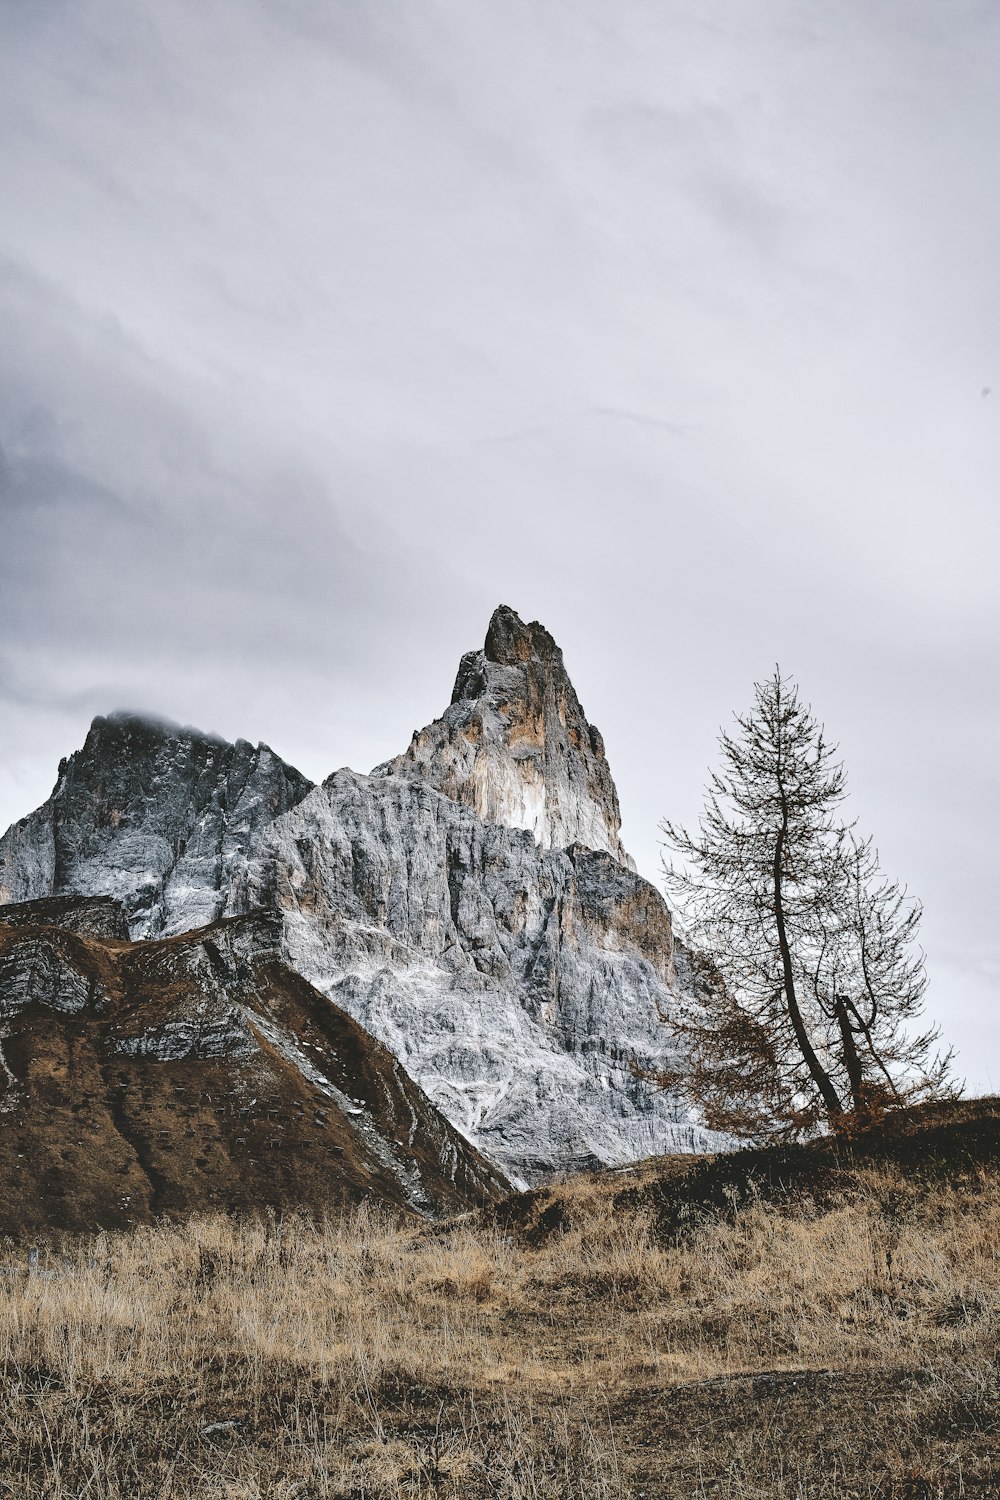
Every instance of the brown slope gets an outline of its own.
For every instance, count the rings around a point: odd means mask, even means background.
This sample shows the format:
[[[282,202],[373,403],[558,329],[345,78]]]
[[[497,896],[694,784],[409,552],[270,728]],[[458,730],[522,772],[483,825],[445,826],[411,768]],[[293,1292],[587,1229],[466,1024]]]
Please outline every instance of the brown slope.
[[[116,1226],[211,1209],[246,1212],[294,1207],[313,1213],[368,1198],[389,1206],[436,1214],[495,1199],[507,1188],[504,1178],[449,1125],[386,1049],[279,960],[277,921],[262,915],[226,920],[171,939],[138,944],[107,936],[107,911],[82,897],[69,913],[44,900],[6,909],[0,931],[0,1234]]]
[[[976,1194],[985,1183],[1000,1184],[1000,1096],[980,1097],[926,1103],[889,1111],[882,1120],[850,1138],[828,1135],[808,1142],[745,1148],[710,1156],[678,1155],[653,1157],[624,1169],[579,1173],[567,1182],[516,1193],[485,1207],[479,1220],[536,1246],[570,1229],[583,1229],[595,1214],[612,1220],[635,1213],[643,1215],[660,1243],[672,1244],[713,1223],[738,1221],[740,1214],[766,1204],[788,1214],[826,1212],[839,1205],[871,1197],[873,1177],[896,1176],[901,1187],[889,1196],[889,1210],[896,1213],[941,1188]]]

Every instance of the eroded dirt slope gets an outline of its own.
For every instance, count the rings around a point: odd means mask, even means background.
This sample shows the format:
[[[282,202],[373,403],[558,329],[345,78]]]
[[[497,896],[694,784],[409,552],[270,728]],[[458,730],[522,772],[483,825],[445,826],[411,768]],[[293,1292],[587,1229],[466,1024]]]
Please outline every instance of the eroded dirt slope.
[[[110,936],[108,901],[41,901],[5,908],[0,930],[0,1234],[121,1226],[208,1209],[237,1212],[296,1207],[312,1212],[364,1199],[429,1213],[455,1210],[499,1196],[506,1182],[443,1118],[385,1047],[280,962],[278,920],[263,915],[227,920],[175,938],[141,944]]]

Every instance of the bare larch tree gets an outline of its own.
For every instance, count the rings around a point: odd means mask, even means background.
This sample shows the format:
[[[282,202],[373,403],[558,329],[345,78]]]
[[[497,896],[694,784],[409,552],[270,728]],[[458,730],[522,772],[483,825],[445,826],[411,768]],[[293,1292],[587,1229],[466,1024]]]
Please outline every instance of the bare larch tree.
[[[921,906],[882,873],[876,848],[839,815],[847,791],[843,766],[795,685],[776,669],[771,679],[755,685],[755,708],[720,737],[721,767],[712,773],[697,834],[665,822],[664,878],[694,950],[698,997],[675,1023],[686,1040],[690,1061],[683,1078],[710,1125],[756,1138],[797,1134],[869,1119],[892,1105],[955,1095],[950,1052],[937,1053],[938,1028],[912,1029],[922,1012],[926,978],[923,955],[916,945]]]

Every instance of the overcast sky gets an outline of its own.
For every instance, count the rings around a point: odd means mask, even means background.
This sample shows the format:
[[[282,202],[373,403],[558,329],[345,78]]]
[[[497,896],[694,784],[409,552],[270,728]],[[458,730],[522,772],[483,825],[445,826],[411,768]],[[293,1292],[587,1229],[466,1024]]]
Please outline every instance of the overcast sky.
[[[556,635],[587,712],[603,731],[622,799],[626,843],[655,878],[659,818],[696,819],[717,733],[778,660],[842,746],[858,813],[890,869],[924,899],[932,1004],[973,1087],[1000,1089],[997,685],[1000,681],[1000,9],[994,0],[724,0],[0,0],[0,828],[40,803],[94,714],[128,705],[270,745],[316,780],[344,763],[363,770],[396,752],[447,703],[460,653],[481,643],[492,607],[503,600]]]

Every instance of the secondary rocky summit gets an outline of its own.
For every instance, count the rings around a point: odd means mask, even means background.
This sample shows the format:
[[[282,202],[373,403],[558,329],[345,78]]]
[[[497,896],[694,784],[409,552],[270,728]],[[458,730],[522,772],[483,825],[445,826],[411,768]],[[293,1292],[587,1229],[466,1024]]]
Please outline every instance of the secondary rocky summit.
[[[57,782],[47,802],[0,838],[0,904],[56,894],[108,895],[121,902],[132,938],[149,938],[181,932],[247,909],[240,890],[253,863],[255,837],[277,816],[299,802],[313,784],[263,744],[254,747],[242,739],[232,745],[217,736],[124,712],[94,719],[82,748],[60,763]]]
[[[563,1166],[622,1163],[657,1152],[711,1149],[716,1140],[690,1120],[686,1104],[641,1082],[634,1067],[675,1062],[663,1018],[676,1004],[686,966],[660,893],[636,874],[621,844],[618,801],[599,732],[588,723],[551,635],[503,606],[493,615],[483,650],[463,656],[450,706],[400,756],[365,776],[343,769],[315,788],[265,746],[230,745],[174,727],[118,718],[96,721],[82,752],[63,765],[51,800],[0,839],[0,897],[19,900],[77,892],[114,895],[124,902],[132,938],[167,933],[258,907],[282,913],[284,955],[295,970],[386,1044],[454,1126],[509,1172],[528,1180]]]

